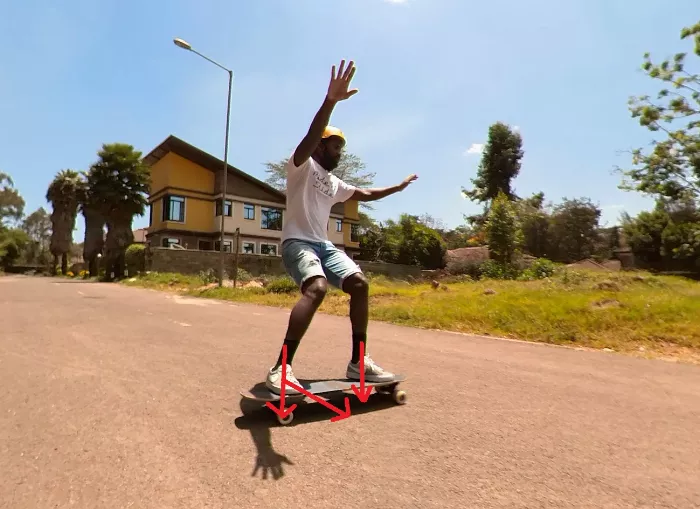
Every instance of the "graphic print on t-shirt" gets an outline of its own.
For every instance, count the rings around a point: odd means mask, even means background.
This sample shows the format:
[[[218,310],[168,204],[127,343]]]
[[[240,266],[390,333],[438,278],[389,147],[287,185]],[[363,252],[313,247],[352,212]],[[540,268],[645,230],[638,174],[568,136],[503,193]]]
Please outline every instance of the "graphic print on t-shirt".
[[[315,179],[313,185],[317,189],[322,193],[328,197],[332,197],[332,188],[329,176],[327,174],[323,175],[318,169],[314,168],[314,175]]]

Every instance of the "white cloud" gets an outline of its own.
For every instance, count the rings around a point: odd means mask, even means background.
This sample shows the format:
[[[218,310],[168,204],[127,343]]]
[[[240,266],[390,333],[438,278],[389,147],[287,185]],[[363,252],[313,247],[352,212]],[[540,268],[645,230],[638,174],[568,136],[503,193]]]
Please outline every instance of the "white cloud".
[[[483,152],[485,145],[482,143],[473,143],[464,153],[464,155],[477,154],[479,154]]]
[[[408,1],[406,0],[383,0],[387,3],[400,4],[405,3]]]

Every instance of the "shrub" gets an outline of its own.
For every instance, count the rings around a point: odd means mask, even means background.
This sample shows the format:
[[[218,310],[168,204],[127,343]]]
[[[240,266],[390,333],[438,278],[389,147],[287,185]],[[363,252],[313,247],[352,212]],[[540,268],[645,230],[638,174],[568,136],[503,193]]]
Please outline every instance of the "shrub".
[[[543,258],[535,259],[530,266],[524,270],[518,279],[525,280],[532,280],[543,279],[551,277],[555,274],[556,264],[550,260]]]
[[[272,279],[265,288],[265,291],[269,293],[293,293],[299,291],[299,289],[295,282],[288,276],[283,276]]]
[[[481,264],[480,269],[481,277],[489,279],[516,279],[520,275],[520,271],[514,265],[501,263],[495,260],[491,259]]]
[[[130,274],[145,272],[145,245],[141,244],[130,244],[125,251],[125,263]]]

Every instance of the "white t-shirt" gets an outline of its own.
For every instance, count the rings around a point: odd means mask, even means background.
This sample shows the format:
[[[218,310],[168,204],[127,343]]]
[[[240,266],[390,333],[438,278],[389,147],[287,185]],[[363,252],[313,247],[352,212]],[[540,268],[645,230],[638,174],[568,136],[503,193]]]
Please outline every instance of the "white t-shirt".
[[[293,153],[285,165],[287,172],[286,219],[282,234],[282,241],[293,238],[317,242],[323,242],[328,240],[327,227],[331,209],[334,204],[348,200],[357,188],[346,183],[325,169],[310,156],[299,168],[294,165]]]

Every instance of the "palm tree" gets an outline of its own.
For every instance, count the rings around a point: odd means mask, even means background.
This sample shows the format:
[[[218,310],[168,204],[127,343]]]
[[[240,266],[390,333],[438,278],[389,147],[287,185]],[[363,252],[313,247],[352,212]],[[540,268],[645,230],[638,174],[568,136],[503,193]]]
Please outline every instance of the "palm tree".
[[[68,255],[72,242],[72,234],[74,229],[79,203],[81,203],[84,190],[84,183],[80,174],[73,170],[62,170],[56,176],[47,190],[46,199],[52,206],[53,210],[51,215],[52,231],[50,245],[50,251],[53,256],[52,274],[55,274],[55,268],[58,263],[59,255],[61,258],[61,270],[64,275],[68,270]]]
[[[150,168],[141,160],[141,151],[136,151],[132,145],[121,143],[104,144],[98,154],[99,160],[91,166],[87,179],[90,199],[107,225],[108,229],[105,245],[106,277],[111,280],[112,272],[118,278],[123,277],[125,252],[127,247],[133,243],[132,221],[135,215],[144,215],[147,204],[147,196],[150,189]]]
[[[88,265],[90,277],[96,277],[98,274],[98,267],[97,260],[99,255],[103,254],[105,220],[101,212],[99,197],[87,184],[85,190],[82,203],[80,205],[80,211],[84,217],[85,225],[85,232],[83,250],[83,259]],[[91,181],[90,172],[85,172],[84,175],[87,183]]]

